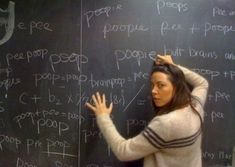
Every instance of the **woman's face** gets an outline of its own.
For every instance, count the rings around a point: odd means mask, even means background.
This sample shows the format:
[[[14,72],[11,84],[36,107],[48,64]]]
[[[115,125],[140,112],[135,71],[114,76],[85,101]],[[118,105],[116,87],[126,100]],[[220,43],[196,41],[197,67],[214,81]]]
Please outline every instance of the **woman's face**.
[[[173,97],[174,95],[174,87],[170,80],[169,79],[167,74],[160,72],[154,72],[151,77],[151,84],[152,96],[154,103],[157,107],[162,107],[169,103]]]

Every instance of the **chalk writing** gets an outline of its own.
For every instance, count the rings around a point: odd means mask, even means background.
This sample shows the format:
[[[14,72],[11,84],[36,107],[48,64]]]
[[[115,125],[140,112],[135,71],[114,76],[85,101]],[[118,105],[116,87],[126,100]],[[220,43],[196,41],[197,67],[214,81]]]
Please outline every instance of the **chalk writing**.
[[[228,60],[235,60],[235,54],[230,52],[228,52],[224,54],[225,59]]]
[[[48,111],[46,110],[40,111],[42,112],[36,111],[35,113],[31,112],[22,113],[14,117],[13,120],[17,123],[19,128],[23,128],[22,127],[21,121],[26,119],[27,118],[31,119],[31,123],[34,125],[36,121],[35,122],[35,117],[41,115],[41,113],[44,117],[46,116],[45,112],[48,113],[50,113],[50,115],[57,115],[60,113],[58,112],[53,109]]]
[[[212,124],[217,122],[220,121],[224,120],[225,118],[225,113],[217,111],[212,111],[209,113],[210,112],[205,112],[205,116],[210,118],[208,119],[210,120]]]
[[[39,87],[38,86],[41,80],[42,81],[51,81],[49,82],[53,85],[58,85],[56,84],[60,83],[60,85],[67,85],[65,84],[73,81],[76,81],[79,86],[81,82],[83,82],[87,81],[87,76],[83,74],[80,75],[72,73],[68,73],[63,75],[64,74],[47,73],[35,73],[34,75],[33,73],[34,79],[34,83],[35,87]],[[61,81],[64,81],[64,83],[61,83]]]
[[[186,3],[177,2],[173,2],[161,0],[157,0],[156,4],[157,6],[157,12],[160,16],[161,12],[162,11],[163,11],[167,9],[167,8],[170,9],[174,9],[178,12],[181,13],[185,12],[189,10],[188,4]]]
[[[104,28],[103,29],[104,38],[107,38],[107,34],[109,33],[118,32],[126,32],[128,38],[131,34],[135,32],[145,32],[149,30],[150,29],[144,26],[145,25],[137,24],[119,24],[121,25],[115,24],[107,24],[109,23],[105,24]]]
[[[200,31],[200,29],[196,24],[192,24],[191,28],[189,28],[190,32],[193,34],[198,31]]]
[[[41,131],[41,128],[45,127],[46,128],[51,128],[56,129],[58,130],[58,134],[61,135],[63,131],[64,132],[68,130],[69,130],[69,126],[67,123],[60,121],[59,121],[52,119],[46,118],[47,113],[48,114],[53,115],[60,115],[64,117],[66,116],[66,114],[62,112],[62,113],[57,112],[57,111],[53,109],[51,110],[44,110],[40,112],[38,111],[34,113],[30,112],[22,113],[21,114],[14,117],[13,119],[17,124],[19,128],[22,128],[22,124],[21,121],[27,118],[29,118],[30,119],[32,124],[37,126],[37,131],[39,135]],[[36,115],[38,117],[39,115],[43,115],[44,116],[36,120],[35,119]]]
[[[133,81],[136,82],[139,80],[149,80],[150,76],[150,74],[149,73],[139,72],[134,72],[133,75]]]
[[[63,157],[63,159],[67,157],[77,158],[79,156],[71,154],[70,154],[63,152],[59,152],[47,151],[43,151],[43,153],[47,154],[49,158],[51,155],[59,155]]]
[[[36,167],[38,166],[30,162],[25,161],[27,160],[22,160],[24,159],[18,157],[17,160],[16,167]]]
[[[125,102],[124,90],[121,90],[120,93],[120,95],[115,94],[111,92],[109,95],[109,101],[113,103],[114,104],[119,105],[119,104],[123,106],[125,106],[126,100]]]
[[[207,34],[216,33],[221,33],[224,35],[228,35],[226,34],[233,33],[235,30],[235,29],[233,25],[227,25],[213,24],[209,22],[205,22],[204,25],[204,29],[199,26],[193,23],[191,27],[182,26],[184,25],[177,23],[170,23],[167,21],[163,21],[160,28],[161,36],[165,36],[169,33],[175,33],[180,31],[182,32],[188,29],[189,29],[192,34],[195,34],[195,32],[203,32],[204,37],[206,37],[209,35]]]
[[[123,87],[123,86],[125,83],[126,82],[124,78],[114,78],[103,80],[96,80],[93,78],[93,74],[91,74],[90,79],[88,81],[91,85],[92,88],[99,87],[109,87],[113,88],[117,86]]]
[[[9,77],[9,75],[12,71],[12,68],[8,67],[9,68],[0,68],[0,74],[5,73],[6,73],[6,76]]]
[[[63,105],[63,102],[62,104],[61,99],[57,98],[54,94],[52,94],[50,89],[48,89],[48,102],[50,103],[54,103],[56,105]]]
[[[68,112],[60,112],[54,109],[50,109],[46,110],[45,109],[43,110],[39,110],[41,111],[36,110],[35,112],[28,112],[22,113],[18,115],[16,115],[13,119],[17,124],[19,128],[22,128],[22,121],[26,120],[24,119],[29,119],[33,125],[35,125],[38,119],[43,118],[47,118],[49,116],[53,116],[65,118],[68,120],[76,120],[80,119],[84,120],[84,118],[80,115],[74,113]],[[50,126],[50,122],[55,124],[54,125],[55,127],[57,124],[57,122],[50,120],[48,120],[48,126]],[[61,124],[62,126],[66,126],[67,128],[67,125],[64,125],[62,122]],[[53,126],[52,124],[51,126]]]
[[[227,78],[231,80],[232,82],[235,78],[235,71],[226,71],[222,74],[224,74],[224,78]]]
[[[233,92],[229,88],[235,80],[235,72],[233,66],[235,55],[232,45],[235,28],[232,21],[235,14],[232,2],[219,2],[214,3],[190,1],[157,0],[145,2],[132,0],[134,1],[115,1],[106,3],[81,1],[77,3],[70,2],[62,3],[33,3],[27,4],[18,2],[16,5],[18,13],[15,18],[15,3],[10,1],[7,9],[0,9],[0,43],[1,47],[0,74],[0,88],[3,92],[0,101],[0,149],[1,155],[0,166],[7,164],[18,167],[36,167],[40,166],[71,167],[79,166],[90,167],[111,167],[116,165],[116,160],[111,152],[110,146],[105,143],[102,135],[97,126],[95,115],[83,105],[87,102],[94,103],[90,95],[95,91],[101,89],[105,92],[108,105],[112,101],[115,110],[120,110],[111,116],[112,120],[117,113],[116,122],[123,127],[120,132],[130,136],[133,131],[146,128],[147,120],[138,111],[143,109],[147,111],[151,108],[151,98],[148,92],[149,86],[145,87],[150,78],[150,72],[156,54],[171,54],[178,62],[182,61],[196,67],[196,62],[200,66],[193,70],[209,79],[212,84],[207,101],[206,118],[210,126],[204,140],[208,139],[204,146],[210,150],[204,150],[202,157],[210,164],[221,163],[225,164],[231,162],[231,145],[233,140],[232,127],[227,127],[225,136],[221,135],[221,139],[210,144],[211,139],[220,133],[210,136],[214,131],[209,129],[217,126],[223,128],[228,121],[228,126],[233,125],[232,114],[229,110],[233,104]],[[95,75],[101,66],[107,72]],[[214,89],[216,85],[220,86],[227,85],[228,89]],[[58,24],[63,25],[61,30],[53,25]],[[48,11],[54,11],[54,15],[48,15]],[[89,62],[95,60],[93,56],[100,60],[96,62]],[[105,153],[100,160],[99,153]],[[9,98],[3,96],[6,91]],[[221,108],[224,104],[224,110],[215,110]],[[221,39],[222,45],[217,47]],[[56,16],[66,16],[61,19]],[[96,148],[95,143],[101,144]],[[209,66],[202,66],[208,62]],[[105,63],[110,63],[106,68]],[[86,148],[87,154],[83,153]],[[215,67],[211,69],[207,67]]]
[[[70,129],[68,124],[64,122],[51,119],[39,118],[41,119],[38,119],[36,123],[37,125],[37,133],[40,134],[41,132],[41,128],[44,128],[42,127],[57,129],[58,131],[58,135],[61,136],[62,132],[68,131]]]
[[[3,151],[3,144],[5,143],[9,144],[14,145],[15,148],[18,149],[20,144],[22,144],[21,140],[15,137],[10,136],[2,134],[0,134],[0,150]]]
[[[3,119],[0,119],[0,128],[5,128],[5,123]]]
[[[204,158],[213,160],[215,157],[215,153],[206,151],[202,153],[202,157]]]
[[[87,17],[86,18],[88,28],[90,27],[90,23],[92,18],[97,17],[103,15],[107,16],[105,17],[110,17],[110,15],[113,11],[117,11],[122,10],[122,5],[120,4],[117,5],[112,7],[110,6],[106,6],[92,11],[88,11],[83,14]]]
[[[78,157],[75,155],[67,154],[67,153],[66,149],[72,146],[66,141],[60,141],[56,140],[56,141],[49,139],[45,140],[47,141],[46,153],[47,153],[49,157],[51,153],[53,154],[57,154],[57,155],[61,153],[61,154],[63,157],[64,158],[66,157],[64,156],[69,156],[69,155],[73,157]],[[53,152],[51,151],[53,150],[57,150],[57,152]],[[58,152],[59,150],[62,152]]]
[[[8,18],[0,17],[0,28],[2,25],[5,29],[5,33],[1,40],[0,41],[0,45],[1,45],[8,41],[11,37],[13,33],[15,25],[15,3],[13,1],[9,1],[8,8],[4,10],[0,8],[0,12],[5,13],[8,15]]]
[[[204,159],[208,159],[213,160],[213,159],[228,160],[232,160],[232,154],[230,152],[223,150],[213,151],[215,152],[210,151],[210,152],[205,150],[202,154],[202,155]]]
[[[26,141],[27,153],[29,154],[31,151],[31,149],[42,149],[43,145],[43,144],[40,140],[28,139]]]
[[[147,122],[146,120],[129,119],[127,120],[126,120],[127,134],[128,135],[129,135],[131,131],[130,130],[131,128],[142,127],[142,130],[145,126],[146,128]]]
[[[166,21],[165,21],[161,23],[161,35],[164,36],[170,31],[171,32],[175,32],[184,30],[182,26],[183,25],[176,23],[178,24],[170,24]]]
[[[49,60],[51,67],[54,73],[55,71],[55,65],[62,64],[60,65],[70,63],[75,63],[76,66],[78,71],[80,72],[80,69],[82,65],[88,63],[88,57],[87,57],[84,55],[80,55],[76,53],[70,53],[72,54],[64,53],[61,53],[57,54],[52,54],[50,55]]]
[[[6,78],[8,79],[1,80],[0,83],[0,88],[3,87],[7,90],[10,88],[15,86],[21,83],[21,80],[18,78]]]
[[[220,16],[226,17],[227,16],[234,16],[235,15],[235,11],[231,10],[226,10],[219,7],[213,7],[212,12],[213,17]]]
[[[11,65],[11,61],[25,61],[26,59],[27,63],[30,63],[31,61],[31,59],[36,58],[44,59],[47,54],[48,54],[48,50],[46,49],[38,49],[34,50],[30,51],[30,50],[25,53],[22,52],[18,53],[7,53],[6,55],[7,65],[9,66]]]
[[[218,59],[219,56],[218,55],[215,51],[204,51],[206,50],[191,47],[185,48],[175,47],[177,48],[167,48],[166,44],[165,46],[164,44],[164,54],[169,54],[175,57],[188,56],[189,54],[189,56],[194,58],[211,59]]]
[[[144,99],[137,99],[136,101],[136,105],[140,106],[145,105],[145,103],[148,101]]]
[[[75,167],[75,166],[67,164],[68,163],[63,163],[59,161],[55,161],[54,165],[55,163],[55,167]]]
[[[100,139],[102,138],[102,135],[100,131],[98,130],[91,130],[86,129],[82,130],[82,133],[84,137],[84,142],[87,143],[90,141],[94,141],[92,140],[97,137]]]
[[[209,52],[202,50],[198,50],[191,48],[189,48],[189,56],[193,57],[197,57],[208,58],[217,59],[218,57],[218,56],[215,51],[211,51]]]
[[[235,28],[231,25],[226,25],[212,24],[208,22],[205,23],[204,32],[204,36],[207,36],[209,32],[210,33],[217,33],[222,32],[224,36],[225,35],[226,35],[230,32],[234,32],[235,30]]]
[[[213,7],[213,11],[212,9],[213,13],[213,17],[217,16],[215,15],[222,16],[227,16],[226,10],[216,7]]]
[[[150,61],[148,60],[154,61],[155,58],[157,53],[156,51],[151,51],[137,50],[126,49],[122,50],[115,50],[114,53],[116,62],[116,66],[119,71],[121,68],[121,63],[122,63],[128,60],[132,62],[136,62],[138,66],[141,66],[141,64],[144,64],[143,60]],[[206,51],[202,49],[198,49],[190,47],[186,48],[182,48],[178,47],[174,48],[169,48],[165,45],[163,45],[163,53],[165,54],[169,54],[175,57],[187,56],[200,58],[205,59],[216,59],[218,58],[218,54],[214,51]]]
[[[117,93],[110,92],[109,95],[108,93],[106,99],[108,103],[112,103],[111,102],[115,105],[118,105],[125,106],[126,102],[124,90],[122,88],[117,95]],[[71,101],[72,99],[69,101],[72,103],[76,103],[76,105],[81,105],[82,103],[82,105],[86,103],[87,102],[91,103],[92,105],[93,103],[93,101],[91,97],[87,95],[86,96],[86,92],[83,92],[81,96],[82,97],[76,98],[79,96],[75,97],[74,98],[75,102],[73,102]],[[69,97],[72,98],[74,97]]]
[[[186,49],[181,48],[177,47],[173,49],[168,48],[166,47],[168,46],[164,45],[164,54],[169,54],[175,57],[182,56],[183,55],[183,51],[184,53]]]
[[[35,31],[39,32],[38,31],[52,32],[54,30],[51,27],[51,25],[49,23],[41,21],[29,21],[31,22],[27,25],[23,22],[18,23],[17,28],[21,30],[29,30],[29,34],[32,35],[34,32]]]
[[[212,111],[210,115],[211,119],[212,124],[213,123],[218,120],[225,119],[225,114],[221,112]]]
[[[142,85],[141,87],[135,95],[126,106],[123,111],[124,113],[127,109],[136,98],[140,93],[145,86],[146,85]]]
[[[219,155],[219,159],[226,160],[232,160],[232,154],[230,153],[228,153],[224,151],[220,151],[218,157]]]
[[[22,92],[20,96],[19,97],[19,101],[20,103],[25,105],[29,103],[25,100],[27,96],[28,97],[29,97],[27,100],[33,100],[31,101],[35,104],[39,103],[37,102],[41,100],[41,97],[40,97],[35,94],[31,96],[30,95],[30,98],[26,92]]]
[[[220,101],[229,102],[231,98],[230,94],[225,92],[219,91],[215,91],[215,92],[208,94],[208,100],[211,101],[216,102]]]
[[[92,103],[93,102],[90,96],[86,95],[84,91],[80,97],[80,93],[74,93],[66,94],[62,97],[58,96],[49,89],[47,90],[48,94],[45,94],[44,98],[39,95],[35,94],[31,95],[30,93],[24,92],[21,93],[18,100],[20,104],[25,105],[32,105],[32,104],[36,106],[42,102],[40,101],[46,101],[50,104],[53,104],[57,106],[62,106],[66,104],[72,105],[73,104],[76,106],[86,104],[84,103],[88,102]],[[83,117],[77,114],[69,112],[60,112],[54,109],[44,109],[40,111],[30,112],[22,113],[14,117],[14,120],[18,123],[26,118],[30,118],[32,123],[34,124],[34,118],[37,117],[41,116],[45,118],[48,115],[53,116],[67,117],[69,121],[70,120],[75,120],[82,119],[83,121]],[[116,93],[110,92],[107,96],[107,101],[109,102],[113,102],[114,105],[118,105],[125,106],[126,102],[125,95],[123,88],[118,92],[120,93]],[[0,109],[1,107],[2,105],[2,112],[4,111],[4,107],[0,102]],[[21,127],[20,125],[18,126]]]
[[[5,109],[3,105],[4,104],[1,100],[0,103],[0,113],[5,111]],[[0,127],[1,127],[1,126],[0,125]]]
[[[137,63],[138,66],[142,65],[141,64],[141,60],[143,59],[147,59],[154,60],[157,52],[155,51],[151,51],[147,52],[142,50],[134,50],[126,49],[124,50],[115,50],[114,52],[116,60],[116,64],[118,71],[120,68],[120,62],[127,60],[129,60],[133,63],[132,59],[134,59]]]

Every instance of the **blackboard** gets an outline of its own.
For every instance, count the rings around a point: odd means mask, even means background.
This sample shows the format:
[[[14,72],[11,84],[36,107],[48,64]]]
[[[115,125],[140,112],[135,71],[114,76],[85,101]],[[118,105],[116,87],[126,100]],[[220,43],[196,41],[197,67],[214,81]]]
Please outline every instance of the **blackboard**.
[[[0,5],[0,113],[0,167],[106,167],[142,166],[142,160],[130,162],[121,162],[117,160],[104,140],[97,126],[95,117],[91,111],[84,107],[85,102],[91,101],[91,94],[99,90],[106,94],[108,101],[115,103],[112,118],[121,134],[125,137],[132,137],[140,132],[154,115],[152,110],[149,83],[149,74],[156,53],[165,54],[171,54],[176,63],[181,64],[199,73],[209,80],[210,86],[206,105],[205,121],[203,129],[203,167],[225,167],[232,165],[232,155],[235,144],[235,114],[234,110],[235,98],[234,82],[235,78],[235,21],[235,2],[231,0],[222,1],[218,0],[205,1],[168,0],[68,0],[64,1],[54,0],[25,0],[15,1],[1,0]]]

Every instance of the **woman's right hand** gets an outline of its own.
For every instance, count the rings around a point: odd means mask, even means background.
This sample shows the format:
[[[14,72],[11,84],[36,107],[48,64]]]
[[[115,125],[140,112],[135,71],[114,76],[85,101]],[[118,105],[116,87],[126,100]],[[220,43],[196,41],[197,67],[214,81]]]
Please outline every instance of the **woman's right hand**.
[[[112,111],[113,107],[113,103],[110,104],[108,108],[106,104],[106,99],[105,94],[102,95],[102,97],[98,91],[97,93],[92,95],[92,100],[94,101],[94,105],[91,104],[87,102],[85,105],[94,112],[96,116],[102,114],[106,114],[110,115]]]
[[[172,55],[157,55],[157,56],[155,60],[155,64],[158,64],[156,65],[161,64],[168,64],[175,65],[171,56]]]

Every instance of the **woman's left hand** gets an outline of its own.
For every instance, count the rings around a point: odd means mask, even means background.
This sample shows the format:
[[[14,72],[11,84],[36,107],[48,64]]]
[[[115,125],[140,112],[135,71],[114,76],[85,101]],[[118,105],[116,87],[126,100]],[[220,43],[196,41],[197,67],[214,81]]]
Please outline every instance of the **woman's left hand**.
[[[171,55],[157,55],[156,59],[155,60],[155,64],[158,64],[156,65],[161,64],[167,64],[176,65],[174,63]]]
[[[93,93],[92,98],[93,102],[94,100],[94,105],[90,104],[91,103],[86,103],[85,105],[94,112],[96,116],[102,114],[109,114],[109,116],[112,111],[113,107],[113,103],[110,104],[108,108],[106,105],[106,99],[104,94],[103,93],[102,97],[98,91],[95,96]]]

